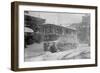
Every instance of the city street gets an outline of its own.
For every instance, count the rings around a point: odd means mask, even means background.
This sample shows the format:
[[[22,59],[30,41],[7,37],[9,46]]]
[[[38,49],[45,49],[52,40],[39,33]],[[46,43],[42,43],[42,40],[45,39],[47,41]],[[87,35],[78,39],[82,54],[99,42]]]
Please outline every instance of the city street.
[[[38,48],[37,53],[36,50],[31,51],[33,50],[31,48],[29,49],[24,49],[29,51],[25,51],[29,53],[25,56],[28,58],[25,58],[25,61],[40,61],[53,60],[63,60],[76,59],[89,59],[90,57],[90,49],[87,44],[80,44],[77,48],[73,49],[68,49],[70,50],[63,51],[52,53],[48,51],[48,52],[41,51],[39,48],[42,48],[38,46],[37,45],[37,50]],[[33,46],[32,44],[30,47]],[[38,56],[35,56],[36,55]]]

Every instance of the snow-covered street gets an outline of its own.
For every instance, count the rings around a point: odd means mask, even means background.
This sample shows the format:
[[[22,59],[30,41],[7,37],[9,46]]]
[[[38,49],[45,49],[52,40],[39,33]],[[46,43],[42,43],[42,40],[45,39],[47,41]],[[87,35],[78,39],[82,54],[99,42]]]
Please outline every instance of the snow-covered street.
[[[33,56],[28,57],[25,59],[25,61],[69,60],[69,59],[89,59],[90,58],[90,49],[89,46],[86,45],[86,44],[84,45],[84,44],[79,45],[77,48],[74,49],[70,49],[65,51],[60,51],[60,52],[51,53],[51,52],[42,52],[42,53],[38,54],[38,56],[35,57]],[[35,53],[33,52],[34,55]],[[32,53],[29,53],[32,54]],[[32,51],[31,52],[32,52]]]

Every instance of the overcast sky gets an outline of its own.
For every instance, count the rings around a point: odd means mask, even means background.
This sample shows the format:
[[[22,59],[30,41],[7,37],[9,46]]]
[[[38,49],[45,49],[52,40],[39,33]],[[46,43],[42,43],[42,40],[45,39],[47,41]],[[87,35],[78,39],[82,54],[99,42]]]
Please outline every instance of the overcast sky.
[[[80,14],[76,13],[78,14],[72,13],[61,13],[47,12],[39,12],[29,11],[28,14],[32,16],[39,17],[47,20],[46,21],[45,23],[56,24],[56,25],[69,26],[69,25],[74,23],[78,23],[82,22],[82,16],[85,16],[85,14]]]

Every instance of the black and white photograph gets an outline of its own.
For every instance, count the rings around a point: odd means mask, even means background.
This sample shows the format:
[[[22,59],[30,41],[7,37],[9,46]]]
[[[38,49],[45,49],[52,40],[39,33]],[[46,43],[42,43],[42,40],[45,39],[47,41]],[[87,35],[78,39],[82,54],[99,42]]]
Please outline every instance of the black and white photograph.
[[[12,39],[11,60],[12,61],[11,64],[12,70],[17,71],[35,70],[54,69],[65,68],[84,67],[88,67],[97,66],[97,7],[95,6],[89,6],[77,5],[57,4],[41,3],[21,2],[16,2],[12,3],[12,25],[11,29],[12,33]]]
[[[42,61],[59,60],[66,60],[85,59],[89,59],[91,58],[90,53],[91,55],[90,48],[90,28],[90,14],[88,13],[78,13],[60,12],[55,12],[31,11],[24,11],[24,61],[28,62],[37,61]]]

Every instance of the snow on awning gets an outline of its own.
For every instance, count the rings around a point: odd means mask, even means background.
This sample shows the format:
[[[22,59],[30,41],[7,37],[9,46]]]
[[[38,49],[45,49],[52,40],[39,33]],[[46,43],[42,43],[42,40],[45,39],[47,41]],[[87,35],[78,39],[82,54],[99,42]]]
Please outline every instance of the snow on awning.
[[[25,27],[24,28],[24,32],[34,32],[31,28]]]

